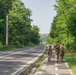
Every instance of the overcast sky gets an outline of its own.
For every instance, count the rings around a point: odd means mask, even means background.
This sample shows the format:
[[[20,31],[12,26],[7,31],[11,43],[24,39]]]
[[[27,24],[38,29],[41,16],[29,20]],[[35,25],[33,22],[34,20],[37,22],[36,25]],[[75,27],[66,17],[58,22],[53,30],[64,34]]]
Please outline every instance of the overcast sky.
[[[32,18],[33,20],[32,25],[37,25],[40,29],[40,33],[49,33],[50,31],[51,24],[55,15],[56,15],[56,11],[54,9],[54,5],[56,4],[55,0],[22,0],[24,3],[26,8],[29,8],[32,12],[31,20]]]

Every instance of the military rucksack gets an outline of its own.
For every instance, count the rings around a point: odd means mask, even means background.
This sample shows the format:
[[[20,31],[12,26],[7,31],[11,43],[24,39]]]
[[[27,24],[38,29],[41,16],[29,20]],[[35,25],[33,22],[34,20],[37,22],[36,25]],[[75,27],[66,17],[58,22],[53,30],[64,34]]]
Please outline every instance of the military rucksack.
[[[52,46],[51,43],[48,47],[49,50],[52,50]]]
[[[65,49],[66,48],[62,45],[60,45],[60,51],[64,51]]]
[[[57,43],[54,47],[57,49],[61,48],[60,47],[60,44]]]

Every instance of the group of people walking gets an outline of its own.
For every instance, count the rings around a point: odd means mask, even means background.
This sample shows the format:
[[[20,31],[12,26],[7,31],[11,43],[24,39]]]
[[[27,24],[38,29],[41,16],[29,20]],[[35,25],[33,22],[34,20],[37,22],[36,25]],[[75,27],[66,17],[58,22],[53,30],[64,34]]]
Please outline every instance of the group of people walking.
[[[59,61],[59,57],[62,62],[63,60],[64,54],[66,49],[64,45],[65,44],[60,44],[58,40],[54,46],[53,46],[51,41],[50,43],[46,48],[48,55],[48,59],[49,63],[52,57],[52,51],[55,50],[56,56],[56,61],[54,62],[58,62]]]

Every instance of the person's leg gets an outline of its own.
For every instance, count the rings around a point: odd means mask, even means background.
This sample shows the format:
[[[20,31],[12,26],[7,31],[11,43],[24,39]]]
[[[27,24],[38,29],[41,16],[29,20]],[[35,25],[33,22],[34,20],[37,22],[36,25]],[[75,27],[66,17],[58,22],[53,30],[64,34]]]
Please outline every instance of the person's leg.
[[[50,55],[48,55],[48,60],[50,63]]]
[[[48,56],[48,61],[50,62],[52,55],[52,51],[49,51]]]
[[[57,62],[58,60],[58,53],[57,55]]]
[[[60,51],[60,59],[62,62],[62,51]]]
[[[50,52],[48,52],[48,60],[50,63]]]
[[[60,61],[59,60],[59,56],[60,52],[58,50],[57,52],[57,59],[56,57],[57,61],[56,62]]]
[[[63,61],[64,53],[64,51],[61,51],[60,53],[61,61]]]
[[[52,57],[52,50],[50,53],[50,60]]]
[[[58,62],[58,51],[56,51],[56,61],[54,62]]]
[[[63,61],[64,54],[64,50],[62,53],[62,59]]]

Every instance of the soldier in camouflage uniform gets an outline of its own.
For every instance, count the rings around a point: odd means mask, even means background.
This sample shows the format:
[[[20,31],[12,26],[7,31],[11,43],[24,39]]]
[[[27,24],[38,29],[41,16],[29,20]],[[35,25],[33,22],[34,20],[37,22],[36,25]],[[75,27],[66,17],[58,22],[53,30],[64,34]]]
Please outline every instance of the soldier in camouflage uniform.
[[[63,43],[61,46],[60,44],[60,52],[61,62],[63,60],[64,54],[66,49]]]
[[[48,46],[48,61],[50,62],[52,55],[53,46],[51,42],[50,43]]]
[[[58,40],[54,47],[56,52],[56,61],[57,63],[59,59],[60,49],[60,45]]]

